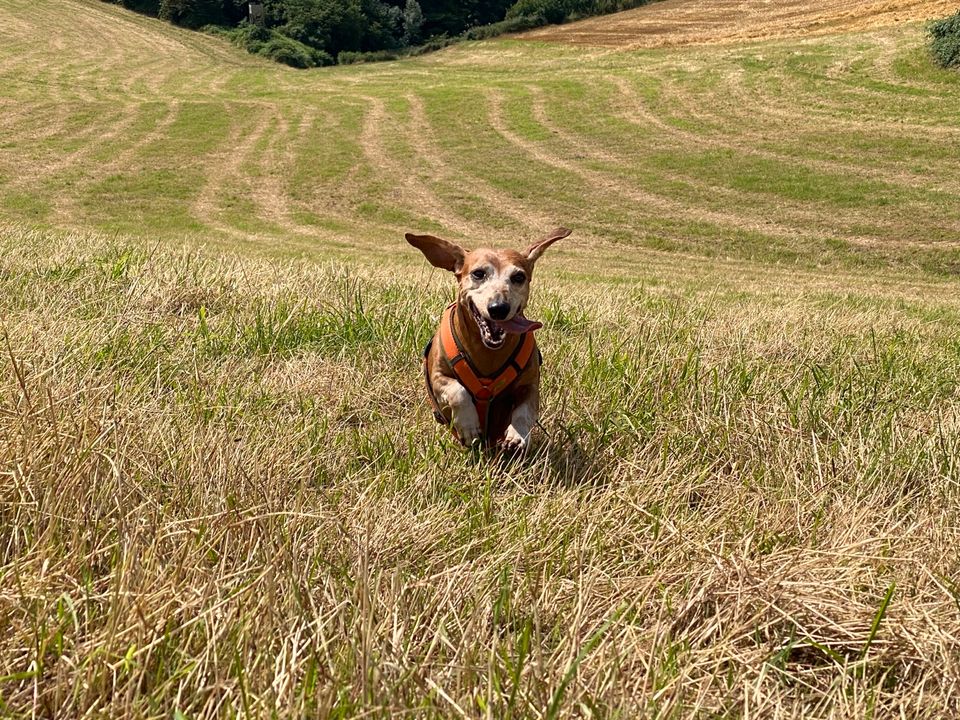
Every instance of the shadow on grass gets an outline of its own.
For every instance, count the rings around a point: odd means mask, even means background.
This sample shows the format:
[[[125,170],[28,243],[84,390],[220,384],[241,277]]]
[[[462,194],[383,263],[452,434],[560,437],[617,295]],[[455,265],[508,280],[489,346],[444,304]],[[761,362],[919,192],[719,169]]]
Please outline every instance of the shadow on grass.
[[[539,424],[539,430],[533,433],[530,451],[524,455],[502,451],[488,453],[489,460],[504,470],[520,471],[542,489],[564,489],[583,488],[598,489],[606,485],[609,479],[607,459],[588,449],[576,431],[564,426],[548,430]]]

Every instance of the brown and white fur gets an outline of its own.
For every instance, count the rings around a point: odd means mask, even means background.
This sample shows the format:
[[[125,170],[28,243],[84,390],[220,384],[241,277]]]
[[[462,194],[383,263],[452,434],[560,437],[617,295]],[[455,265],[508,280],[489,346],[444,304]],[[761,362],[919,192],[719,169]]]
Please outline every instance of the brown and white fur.
[[[530,283],[536,261],[551,244],[570,235],[570,230],[558,228],[523,251],[482,249],[467,251],[458,245],[430,235],[405,234],[407,241],[421,251],[432,265],[453,272],[459,285],[454,322],[457,334],[478,371],[486,375],[494,373],[508,360],[522,339],[522,335],[502,330],[502,325],[513,326],[528,323],[522,315],[529,299]],[[444,417],[452,424],[462,442],[469,446],[480,439],[483,433],[476,408],[468,391],[458,380],[442,350],[440,339],[435,335],[427,360],[427,377]],[[535,354],[508,391],[509,423],[503,432],[491,433],[491,437],[502,437],[503,448],[514,453],[527,450],[531,429],[538,421],[540,362]]]

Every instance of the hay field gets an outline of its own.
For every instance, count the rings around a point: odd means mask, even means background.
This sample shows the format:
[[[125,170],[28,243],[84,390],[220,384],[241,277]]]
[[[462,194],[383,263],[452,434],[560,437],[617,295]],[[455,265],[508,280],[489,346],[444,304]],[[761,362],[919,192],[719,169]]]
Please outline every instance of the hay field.
[[[298,72],[263,62],[219,42],[93,1],[5,0],[0,75],[0,714],[16,717],[872,717],[944,717],[960,705],[960,463],[960,162],[960,75],[930,67],[918,23],[758,41],[628,50],[504,38],[399,63]],[[544,424],[529,462],[507,465],[462,453],[429,417],[417,357],[452,287],[401,240],[404,230],[431,231],[467,243],[519,244],[562,222],[576,231],[541,260],[529,316],[544,319]]]
[[[527,37],[560,42],[625,49],[711,45],[788,38],[801,38],[893,27],[901,24],[942,18],[956,12],[956,4],[948,0],[824,0],[817,2],[802,0],[780,0],[773,2],[750,0],[663,0],[655,5],[560,26],[550,26],[527,33]]]

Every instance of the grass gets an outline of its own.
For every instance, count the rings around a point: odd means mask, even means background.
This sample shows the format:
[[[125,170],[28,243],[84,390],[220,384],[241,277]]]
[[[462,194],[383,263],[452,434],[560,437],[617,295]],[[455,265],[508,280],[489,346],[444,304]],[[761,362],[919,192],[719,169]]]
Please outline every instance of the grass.
[[[546,282],[536,310],[546,321],[545,413],[538,451],[527,463],[504,466],[465,456],[431,423],[414,362],[450,289],[441,277],[399,278],[382,268],[268,261],[187,250],[146,250],[103,237],[7,230],[0,259],[6,353],[0,443],[6,477],[0,507],[6,532],[2,569],[6,606],[0,692],[6,712],[165,714],[263,714],[393,712],[404,706],[424,715],[562,716],[585,711],[606,715],[774,712],[805,705],[826,714],[867,697],[880,715],[905,707],[934,716],[953,692],[948,673],[958,618],[954,594],[960,344],[954,284],[891,280],[879,290],[868,277],[831,278],[776,270],[744,286],[734,266],[648,269],[657,285],[575,278]],[[577,258],[556,257],[558,270]]]
[[[295,73],[225,45],[97,2],[74,1],[69,24],[58,2],[12,0],[9,47],[0,53],[0,365],[0,715],[15,717],[362,717],[940,717],[958,704],[960,375],[957,166],[945,148],[955,140],[960,79],[925,62],[922,26],[731,46],[612,52],[512,40],[469,44],[406,62]],[[453,285],[401,242],[405,229],[511,245],[561,221],[577,231],[540,261],[530,316],[543,320],[543,417],[531,458],[512,464],[464,454],[429,415],[417,361]]]
[[[806,267],[915,266],[916,254],[951,252],[960,217],[955,200],[960,184],[955,165],[942,148],[960,131],[949,109],[958,89],[957,74],[937,69],[927,61],[921,25],[863,33],[729,46],[611,53],[508,40],[470,44],[400,63],[297,72],[238,53],[226,44],[110,8],[78,4],[79,26],[110,33],[111,52],[98,54],[81,33],[62,33],[61,49],[26,44],[41,24],[60,22],[53,4],[41,3],[32,15],[15,3],[29,21],[16,32],[24,52],[8,56],[8,109],[3,122],[19,141],[0,146],[0,175],[14,179],[0,191],[7,218],[52,229],[93,230],[175,239],[193,235],[228,248],[247,241],[279,257],[321,252],[352,242],[374,257],[383,241],[420,224],[459,238],[487,237],[490,228],[524,238],[572,217],[583,240],[593,242],[617,236],[620,249],[654,245],[697,254],[724,254],[742,259],[761,259],[762,247],[787,247],[768,257]],[[946,263],[924,260],[926,272],[955,275],[954,259]],[[39,114],[52,117],[47,133],[30,121]],[[166,53],[176,62],[153,62]]]

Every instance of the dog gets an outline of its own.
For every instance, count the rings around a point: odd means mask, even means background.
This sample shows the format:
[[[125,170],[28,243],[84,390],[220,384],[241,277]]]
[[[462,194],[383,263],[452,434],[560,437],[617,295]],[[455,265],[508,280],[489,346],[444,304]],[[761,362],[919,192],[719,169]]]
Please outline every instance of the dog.
[[[571,231],[561,226],[523,251],[482,249],[468,251],[456,244],[431,235],[405,234],[406,240],[422,252],[431,265],[454,273],[458,283],[457,299],[445,310],[437,332],[424,351],[424,373],[428,396],[438,422],[449,425],[460,442],[466,446],[500,447],[508,452],[521,454],[528,449],[531,430],[538,420],[541,357],[532,333],[543,325],[524,317],[535,263],[553,243],[570,235]]]

